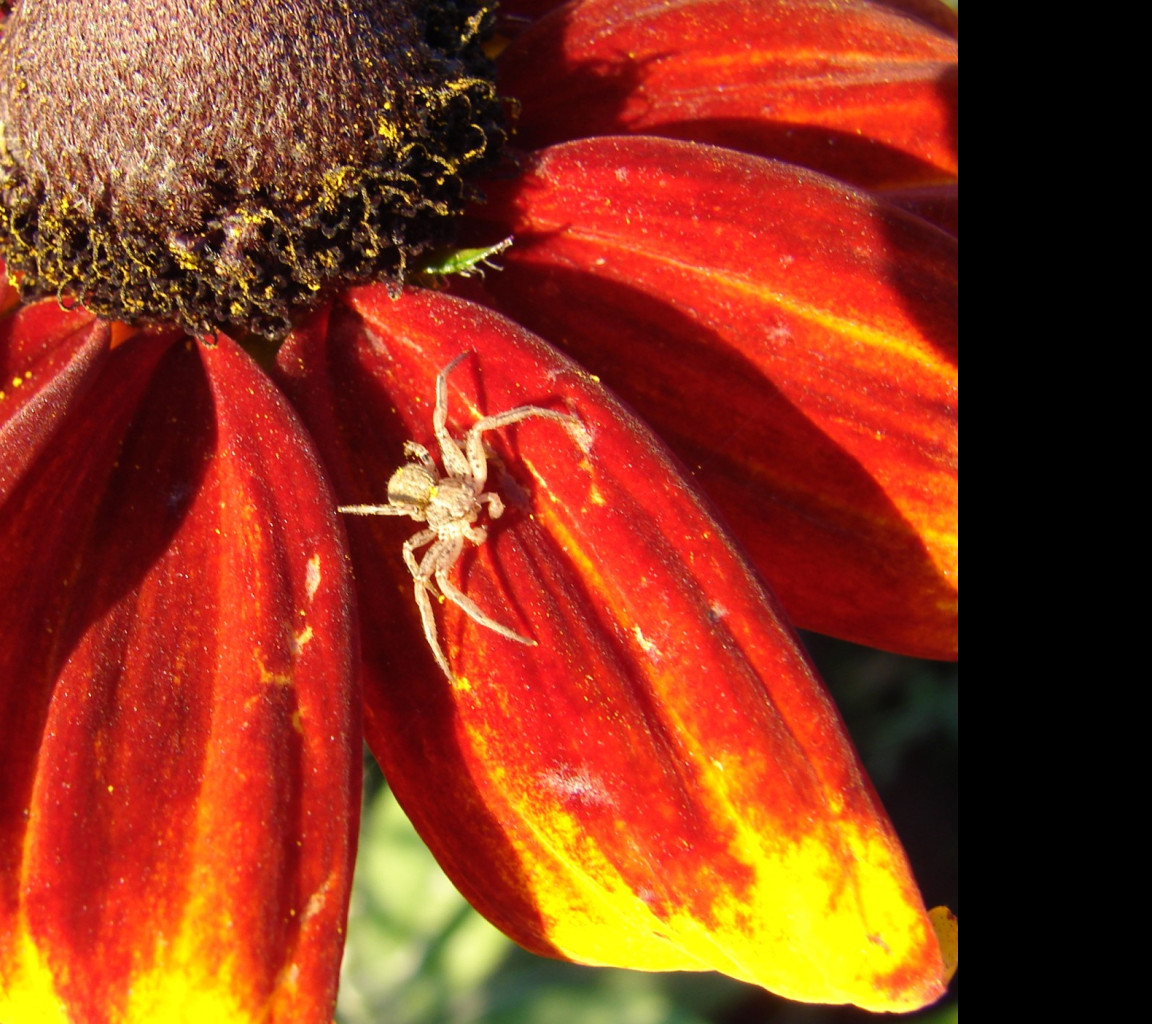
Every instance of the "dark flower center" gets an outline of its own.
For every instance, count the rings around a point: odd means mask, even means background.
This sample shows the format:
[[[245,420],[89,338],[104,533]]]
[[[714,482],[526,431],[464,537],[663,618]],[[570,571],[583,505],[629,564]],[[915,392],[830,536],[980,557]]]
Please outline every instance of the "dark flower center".
[[[292,313],[317,301],[333,285],[382,278],[400,281],[414,257],[450,242],[454,218],[474,196],[466,177],[497,158],[503,137],[500,106],[479,41],[486,11],[477,0],[21,0],[0,38],[0,251],[27,294],[72,296],[100,316],[142,323],[175,322],[197,333],[232,325],[274,337],[285,333]]]

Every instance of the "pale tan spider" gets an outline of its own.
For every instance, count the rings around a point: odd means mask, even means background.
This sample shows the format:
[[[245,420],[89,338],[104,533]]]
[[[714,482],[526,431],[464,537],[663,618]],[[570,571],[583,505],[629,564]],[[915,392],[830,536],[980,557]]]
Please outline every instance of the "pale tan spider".
[[[430,595],[437,591],[458,606],[475,621],[509,639],[531,646],[535,643],[489,617],[448,579],[448,574],[461,555],[465,539],[479,546],[487,537],[486,527],[473,525],[486,504],[489,519],[498,519],[505,509],[498,494],[484,491],[489,469],[482,434],[533,417],[559,422],[584,452],[590,443],[588,431],[578,417],[534,406],[523,406],[477,420],[460,440],[451,437],[447,429],[447,377],[469,353],[462,353],[441,370],[437,378],[433,428],[444,469],[442,475],[427,448],[410,440],[403,449],[409,461],[397,469],[388,481],[386,506],[372,504],[339,506],[339,512],[355,515],[404,515],[429,526],[403,543],[403,557],[414,581],[415,597],[426,638],[438,665],[451,680],[452,673],[439,643]],[[431,546],[418,562],[414,551],[430,542]]]

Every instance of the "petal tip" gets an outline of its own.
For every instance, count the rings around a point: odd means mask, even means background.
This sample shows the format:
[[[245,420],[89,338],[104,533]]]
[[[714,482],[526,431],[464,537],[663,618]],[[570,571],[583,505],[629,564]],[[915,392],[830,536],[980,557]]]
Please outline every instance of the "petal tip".
[[[945,971],[945,983],[950,982],[958,967],[958,918],[948,907],[940,906],[931,909],[928,913],[929,920],[935,932],[940,949]]]

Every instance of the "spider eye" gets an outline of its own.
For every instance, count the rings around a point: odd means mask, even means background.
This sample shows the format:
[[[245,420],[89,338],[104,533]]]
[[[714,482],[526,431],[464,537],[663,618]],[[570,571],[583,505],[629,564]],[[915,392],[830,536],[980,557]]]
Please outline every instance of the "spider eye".
[[[422,466],[409,463],[396,470],[390,479],[387,489],[388,500],[391,505],[423,507],[429,503],[437,484],[436,478]]]

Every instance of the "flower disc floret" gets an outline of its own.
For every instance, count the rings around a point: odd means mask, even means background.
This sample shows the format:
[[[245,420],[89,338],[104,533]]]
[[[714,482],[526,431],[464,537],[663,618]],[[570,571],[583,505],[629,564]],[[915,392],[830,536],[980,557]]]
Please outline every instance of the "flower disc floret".
[[[500,107],[480,43],[487,11],[470,0],[166,0],[94,10],[88,0],[26,0],[13,13],[0,40],[0,248],[28,294],[72,296],[101,316],[137,323],[176,323],[200,333],[231,325],[275,337],[287,331],[290,313],[317,302],[331,285],[384,278],[400,281],[414,256],[450,241],[453,219],[474,196],[466,177],[497,157],[503,138]]]

